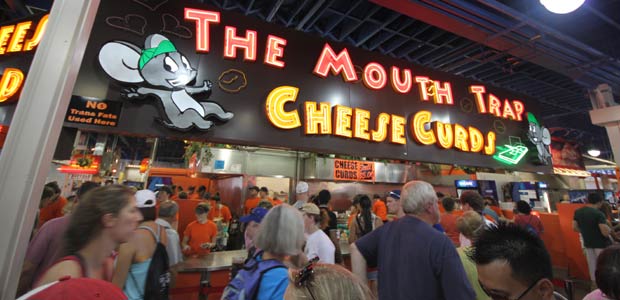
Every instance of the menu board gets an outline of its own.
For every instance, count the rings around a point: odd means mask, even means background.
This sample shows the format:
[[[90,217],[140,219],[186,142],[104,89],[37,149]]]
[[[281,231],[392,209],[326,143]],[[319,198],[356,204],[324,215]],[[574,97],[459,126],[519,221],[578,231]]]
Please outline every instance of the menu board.
[[[362,181],[373,182],[375,179],[374,162],[361,161],[334,159],[334,180],[349,181]]]

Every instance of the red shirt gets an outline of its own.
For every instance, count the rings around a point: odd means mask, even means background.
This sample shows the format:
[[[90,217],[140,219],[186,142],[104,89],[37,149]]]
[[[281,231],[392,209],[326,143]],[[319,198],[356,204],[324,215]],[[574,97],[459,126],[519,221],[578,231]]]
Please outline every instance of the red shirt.
[[[544,230],[543,225],[539,218],[533,215],[527,215],[517,214],[518,215],[515,215],[514,223],[518,225],[525,228],[527,224],[531,225],[538,234],[541,234]]]
[[[208,215],[208,219],[212,221],[216,218],[222,218],[224,222],[229,223],[232,218],[232,216],[230,210],[227,206],[222,204],[218,205],[219,204],[214,204],[209,211]]]
[[[446,234],[457,248],[460,246],[459,237],[459,232],[456,225],[456,221],[458,217],[456,215],[448,213],[446,213],[441,215],[440,225],[444,228]]]

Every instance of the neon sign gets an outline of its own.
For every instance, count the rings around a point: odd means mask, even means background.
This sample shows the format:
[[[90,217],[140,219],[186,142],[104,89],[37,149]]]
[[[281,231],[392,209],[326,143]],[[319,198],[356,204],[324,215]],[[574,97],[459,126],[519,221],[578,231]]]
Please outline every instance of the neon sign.
[[[7,25],[0,27],[0,55],[13,52],[31,51],[39,44],[47,26],[49,14],[42,17],[33,34],[30,38],[26,40],[26,36],[33,26],[32,21],[27,21],[18,23],[15,25]]]
[[[521,144],[517,145],[511,145],[497,146],[498,153],[492,157],[498,161],[506,164],[515,165],[517,164],[524,158],[528,151],[528,148]]]
[[[24,74],[18,69],[10,68],[6,68],[0,79],[0,104],[14,102],[16,100],[10,100],[12,96],[18,92],[22,85],[24,81]]]
[[[319,102],[308,101],[304,103],[305,121],[305,135],[333,135],[345,138],[354,138],[376,142],[381,142],[389,137],[389,142],[403,145],[407,144],[406,131],[407,118],[403,116],[395,114],[380,113],[376,118],[375,128],[370,129],[371,112],[367,110],[339,105],[332,106],[326,102]],[[432,120],[432,113],[428,111],[419,111],[413,116],[410,130],[415,140],[422,145],[429,145],[436,144],[441,148],[448,149],[455,148],[463,152],[482,153],[486,155],[494,155],[496,135],[491,131],[485,135],[475,127],[466,127],[459,124],[450,124]],[[268,119],[275,127],[283,129],[294,129],[302,126],[301,118],[297,109],[289,111],[284,110],[284,105],[289,102],[296,102],[299,89],[291,86],[280,86],[271,91],[267,97],[265,104]],[[427,124],[431,124],[431,130],[426,129]]]

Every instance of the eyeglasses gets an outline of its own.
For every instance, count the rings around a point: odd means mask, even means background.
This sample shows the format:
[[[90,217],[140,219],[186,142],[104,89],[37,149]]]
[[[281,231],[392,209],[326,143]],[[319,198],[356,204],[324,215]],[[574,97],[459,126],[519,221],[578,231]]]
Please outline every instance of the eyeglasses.
[[[299,287],[305,286],[313,300],[316,300],[309,286],[309,284],[308,280],[310,279],[314,272],[314,268],[315,264],[319,261],[319,257],[316,257],[312,259],[300,270],[299,270],[295,276],[294,281],[295,285]]]
[[[519,300],[522,298],[535,287],[542,278],[535,281],[523,292],[516,298],[509,298],[509,297],[505,295],[501,295],[491,291],[488,291],[483,284],[479,281],[479,284],[482,289],[485,293],[485,294],[494,300]]]

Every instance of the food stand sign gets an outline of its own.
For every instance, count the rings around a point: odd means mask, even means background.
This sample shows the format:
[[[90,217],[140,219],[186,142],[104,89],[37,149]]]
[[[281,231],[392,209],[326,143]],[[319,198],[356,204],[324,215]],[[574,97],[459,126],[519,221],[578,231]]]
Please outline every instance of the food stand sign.
[[[283,147],[307,151],[379,158],[446,163],[494,168],[498,167],[541,172],[550,171],[547,147],[539,138],[545,125],[531,122],[531,115],[540,117],[536,105],[522,96],[476,82],[335,42],[328,41],[238,14],[186,1],[165,1],[153,6],[134,0],[121,5],[105,1],[100,6],[74,91],[75,95],[124,103],[117,126],[104,128],[90,124],[64,123],[69,126],[102,131],[238,144]],[[510,144],[515,136],[523,141],[518,145]]]
[[[334,159],[334,172],[333,176],[334,180],[339,181],[359,181],[374,182],[375,179],[374,162],[360,161],[338,159]]]

